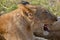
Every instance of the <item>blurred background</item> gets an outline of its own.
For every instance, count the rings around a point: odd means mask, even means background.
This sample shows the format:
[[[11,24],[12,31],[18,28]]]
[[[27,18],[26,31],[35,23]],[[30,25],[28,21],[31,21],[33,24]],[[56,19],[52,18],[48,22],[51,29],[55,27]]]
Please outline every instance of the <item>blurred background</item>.
[[[49,9],[54,15],[59,16],[60,16],[60,0],[25,0],[23,1],[28,1],[29,2],[33,5],[41,5]],[[16,9],[17,8],[17,4],[23,0],[0,0],[0,14],[3,14],[11,11]]]

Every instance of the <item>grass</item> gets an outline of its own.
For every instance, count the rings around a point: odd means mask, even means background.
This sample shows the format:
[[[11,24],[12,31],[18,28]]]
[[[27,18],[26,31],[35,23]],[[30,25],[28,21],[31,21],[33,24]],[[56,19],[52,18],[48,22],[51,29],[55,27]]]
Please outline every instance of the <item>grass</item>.
[[[33,5],[41,5],[47,8],[54,14],[57,16],[60,16],[60,1],[56,0],[30,0],[30,3]],[[9,12],[16,9],[17,7],[17,3],[20,1],[18,0],[0,0],[0,14],[3,10],[4,12],[3,13]]]

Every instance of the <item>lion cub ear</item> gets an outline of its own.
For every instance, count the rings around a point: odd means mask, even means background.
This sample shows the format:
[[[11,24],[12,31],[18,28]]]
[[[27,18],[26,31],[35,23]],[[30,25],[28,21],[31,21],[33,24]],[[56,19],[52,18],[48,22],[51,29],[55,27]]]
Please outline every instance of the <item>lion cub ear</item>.
[[[25,7],[22,9],[24,13],[24,15],[29,16],[29,15],[32,16],[34,12],[34,11],[27,7]]]
[[[32,8],[32,10],[35,14],[37,12],[37,8]]]
[[[34,5],[28,5],[29,8],[35,13],[36,13],[37,7]]]
[[[20,5],[20,9],[22,9],[24,15],[27,16],[33,16],[34,14],[35,12],[36,14],[36,8],[31,8],[27,6],[23,5]]]
[[[29,7],[28,11],[27,11],[24,13],[28,16],[33,16],[36,12],[37,8],[31,7]]]
[[[31,7],[31,9],[25,12],[26,17],[27,16],[31,16],[31,17],[36,13],[36,9],[34,8],[32,9]]]

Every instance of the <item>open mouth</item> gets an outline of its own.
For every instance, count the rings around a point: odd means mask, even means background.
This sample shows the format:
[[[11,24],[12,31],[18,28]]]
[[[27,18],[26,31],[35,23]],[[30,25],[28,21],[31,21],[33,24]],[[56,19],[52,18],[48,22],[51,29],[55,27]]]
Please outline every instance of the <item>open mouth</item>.
[[[43,30],[43,35],[45,35],[45,36],[49,35],[49,33],[48,24],[44,24],[43,28],[44,32]]]
[[[48,24],[44,24],[43,29],[45,31],[49,31],[48,26]]]

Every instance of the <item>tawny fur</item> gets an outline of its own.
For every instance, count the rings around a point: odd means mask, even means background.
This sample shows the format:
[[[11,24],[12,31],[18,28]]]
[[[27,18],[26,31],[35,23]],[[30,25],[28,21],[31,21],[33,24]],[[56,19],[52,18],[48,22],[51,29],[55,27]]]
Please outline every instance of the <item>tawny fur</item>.
[[[33,36],[30,25],[29,26],[29,21],[27,17],[23,14],[24,12],[23,11],[31,13],[33,12],[31,11],[23,5],[21,4],[19,8],[9,13],[5,14],[4,13],[1,17],[0,15],[0,32],[2,36],[3,34],[3,37],[7,40],[33,40]],[[28,12],[28,10],[29,10],[29,11]]]
[[[0,33],[6,40],[34,40],[34,38],[33,38],[33,28],[32,27],[34,27],[34,25],[33,25],[35,23],[38,24],[38,22],[42,21],[42,23],[52,23],[53,21],[56,21],[56,20],[54,20],[56,18],[55,16],[52,16],[52,18],[45,19],[45,21],[44,21],[44,18],[46,16],[46,13],[43,12],[47,11],[46,9],[43,8],[41,9],[40,7],[39,12],[35,10],[35,11],[30,10],[31,8],[21,4],[19,6],[18,9],[17,9],[11,12],[6,14],[4,14],[2,16],[0,16]],[[37,10],[38,10],[39,7],[36,7]],[[47,22],[49,20],[50,22]],[[41,17],[44,16],[44,17]],[[40,19],[43,18],[43,19]],[[42,13],[40,14],[40,13]],[[26,14],[28,14],[26,15]],[[43,15],[41,16],[41,15]],[[52,18],[54,18],[52,19]],[[38,13],[37,13],[38,12]],[[38,15],[39,15],[39,16]],[[40,17],[39,16],[40,16]],[[42,20],[43,20],[43,21]],[[47,21],[46,21],[47,20]],[[46,21],[46,22],[45,21]],[[37,22],[37,23],[36,23]]]

